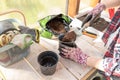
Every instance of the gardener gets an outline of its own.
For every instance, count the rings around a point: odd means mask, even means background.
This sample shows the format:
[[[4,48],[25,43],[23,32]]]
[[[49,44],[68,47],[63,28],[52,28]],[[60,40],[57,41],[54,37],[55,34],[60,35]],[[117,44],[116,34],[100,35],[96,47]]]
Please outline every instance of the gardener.
[[[91,56],[89,56],[82,51],[79,47],[75,48],[71,48],[62,44],[61,43],[62,54],[66,56],[65,57],[74,61],[80,64],[85,64],[89,66],[93,67],[101,71],[102,71],[105,76],[106,80],[110,80],[111,79],[116,80],[120,80],[120,7],[119,7],[112,19],[108,26],[108,27],[102,38],[102,39],[106,46],[108,46],[108,49],[104,56],[104,58],[98,58]],[[107,8],[118,6],[120,6],[120,0],[101,0],[101,2],[94,8],[93,9],[89,14],[92,14],[94,18],[97,14],[99,14],[100,13]],[[113,37],[110,36],[115,36]]]

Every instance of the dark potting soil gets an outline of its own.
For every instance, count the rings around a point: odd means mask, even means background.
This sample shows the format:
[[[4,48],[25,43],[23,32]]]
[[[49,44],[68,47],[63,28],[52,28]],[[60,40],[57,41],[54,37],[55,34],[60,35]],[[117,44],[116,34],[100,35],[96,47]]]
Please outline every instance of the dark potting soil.
[[[63,33],[67,32],[66,31],[64,27],[65,26],[61,21],[54,19],[52,20],[48,23],[50,29],[54,32],[58,34]]]
[[[60,56],[66,58],[64,57],[65,55],[61,53],[62,49],[60,49],[64,47],[61,45],[64,45],[70,47],[77,47],[76,42],[75,44],[76,36],[76,35],[74,31],[72,31],[65,34],[60,36],[59,37],[59,41],[60,39],[59,44],[59,49],[58,49],[60,53],[59,54]]]
[[[104,19],[105,18],[98,17],[92,22],[94,23],[90,24],[90,26],[102,32],[106,29],[109,23],[109,22]],[[80,17],[77,18],[82,21],[84,20],[84,19],[87,15],[88,14],[84,15]]]
[[[63,42],[72,42],[76,40],[76,35],[74,31],[73,31],[66,33],[62,39]]]

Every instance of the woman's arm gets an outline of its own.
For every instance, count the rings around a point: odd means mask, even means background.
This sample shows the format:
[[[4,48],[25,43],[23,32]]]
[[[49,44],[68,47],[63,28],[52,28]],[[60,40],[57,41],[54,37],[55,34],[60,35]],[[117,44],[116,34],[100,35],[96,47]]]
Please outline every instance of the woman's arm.
[[[113,58],[107,58],[103,59],[94,57],[88,57],[87,60],[87,65],[95,68],[104,72],[105,72],[106,75],[109,76],[111,75],[118,76],[120,77],[120,66],[117,65],[120,65],[116,62],[113,62]]]
[[[106,8],[115,7],[120,6],[120,0],[101,0],[101,3],[105,4]]]
[[[114,50],[113,57],[105,57],[104,59],[95,57],[89,57],[87,58],[87,62],[86,62],[88,66],[94,67],[100,70],[105,72],[106,75],[110,76],[111,74],[117,76],[119,76],[120,78],[120,31],[119,29],[119,33],[118,36],[117,34],[118,38],[114,47]]]
[[[103,63],[103,59],[102,58],[92,57],[91,56],[87,58],[87,65],[93,67],[102,71],[104,71],[103,65],[102,61]]]

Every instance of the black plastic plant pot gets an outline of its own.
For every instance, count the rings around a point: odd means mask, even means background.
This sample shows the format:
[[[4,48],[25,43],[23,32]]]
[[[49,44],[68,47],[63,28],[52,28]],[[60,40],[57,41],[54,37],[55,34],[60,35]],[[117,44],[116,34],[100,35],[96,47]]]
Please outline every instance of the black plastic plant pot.
[[[55,73],[57,64],[58,62],[58,57],[56,53],[51,51],[45,51],[41,53],[40,53],[38,57],[38,62],[40,66],[41,72],[45,75],[51,75]]]
[[[60,35],[59,38],[59,48],[58,49],[60,53],[58,54],[63,57],[65,56],[61,53],[61,48],[64,48],[63,44],[64,45],[70,47],[75,47],[76,49],[77,46],[75,42],[75,41],[70,42],[66,42],[62,41],[62,39],[64,36],[65,35]]]
[[[97,76],[92,79],[93,80],[102,80],[100,76]]]
[[[65,45],[69,47],[77,47],[75,43],[75,41],[70,42],[66,42],[62,41],[63,36],[64,38],[64,33],[63,35],[60,35],[59,38],[59,48],[61,44]]]

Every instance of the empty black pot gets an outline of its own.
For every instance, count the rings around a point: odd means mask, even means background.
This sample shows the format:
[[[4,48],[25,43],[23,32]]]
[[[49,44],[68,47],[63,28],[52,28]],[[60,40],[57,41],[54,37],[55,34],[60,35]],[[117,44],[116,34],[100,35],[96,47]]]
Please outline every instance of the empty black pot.
[[[51,75],[55,73],[58,60],[58,57],[56,53],[51,51],[45,51],[41,53],[40,53],[38,57],[38,62],[40,65],[41,72],[45,75]]]

